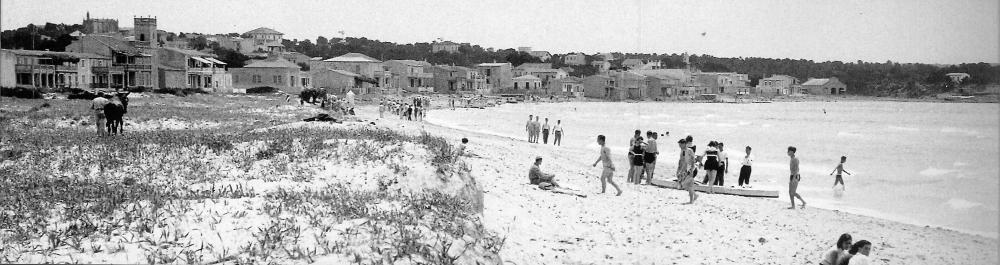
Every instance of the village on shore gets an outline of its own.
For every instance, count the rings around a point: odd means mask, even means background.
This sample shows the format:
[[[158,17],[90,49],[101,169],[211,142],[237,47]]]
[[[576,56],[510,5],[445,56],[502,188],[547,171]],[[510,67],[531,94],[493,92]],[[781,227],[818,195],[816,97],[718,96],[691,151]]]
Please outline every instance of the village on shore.
[[[465,66],[432,64],[426,61],[387,58],[379,59],[360,53],[348,53],[331,58],[311,57],[288,49],[282,44],[284,33],[263,26],[241,34],[207,35],[192,33],[178,35],[158,29],[156,17],[133,17],[133,28],[119,27],[117,19],[91,18],[89,11],[83,21],[83,31],[71,32],[72,41],[63,52],[13,49],[3,49],[0,55],[2,87],[98,90],[154,91],[164,89],[184,89],[210,93],[245,93],[263,90],[297,94],[306,89],[321,89],[330,94],[341,95],[350,90],[359,95],[397,95],[401,93],[434,93],[509,97],[521,101],[531,96],[567,99],[622,100],[646,100],[769,101],[777,98],[846,97],[850,88],[835,77],[810,78],[804,81],[788,75],[776,74],[760,79],[754,87],[747,74],[732,72],[704,72],[691,66],[688,55],[684,53],[684,68],[667,68],[663,62],[624,57],[619,53],[600,53],[592,55],[573,53],[558,56],[528,47],[519,47],[518,52],[531,55],[543,63],[488,62]],[[201,37],[214,45],[241,53],[252,59],[242,67],[230,67],[209,49],[191,50],[190,40]],[[431,52],[457,53],[466,43],[435,41],[431,44]],[[569,66],[593,67],[595,73],[583,77],[571,76],[574,68]],[[963,72],[947,75],[957,83],[970,77]]]

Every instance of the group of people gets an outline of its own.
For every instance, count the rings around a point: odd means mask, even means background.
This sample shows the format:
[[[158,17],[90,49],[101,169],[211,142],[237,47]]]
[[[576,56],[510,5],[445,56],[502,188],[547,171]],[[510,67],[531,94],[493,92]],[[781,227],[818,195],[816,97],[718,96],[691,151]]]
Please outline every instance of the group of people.
[[[627,183],[641,184],[644,176],[646,181],[645,185],[650,185],[652,180],[656,163],[656,158],[659,153],[656,141],[658,137],[658,133],[651,131],[647,131],[643,139],[641,130],[635,130],[635,134],[630,140],[629,144],[630,148],[627,156],[630,164],[629,172],[627,178]]]
[[[402,120],[421,121],[426,117],[427,111],[430,107],[430,99],[427,97],[420,96],[412,98],[412,102],[405,103],[401,100],[381,99],[379,106],[379,117],[384,118],[386,112],[399,116]]]
[[[529,118],[526,124],[526,129],[528,136],[528,143],[538,143],[540,135],[543,144],[548,144],[548,141],[550,133],[554,136],[553,141],[553,145],[561,146],[561,141],[563,134],[563,129],[561,124],[561,120],[557,120],[554,126],[549,126],[549,119],[545,118],[543,123],[539,122],[540,116],[533,115],[529,115]]]
[[[822,265],[867,265],[872,263],[870,255],[872,244],[866,240],[862,240],[852,243],[852,238],[850,234],[845,233],[840,236],[835,246],[825,252],[819,264]]]

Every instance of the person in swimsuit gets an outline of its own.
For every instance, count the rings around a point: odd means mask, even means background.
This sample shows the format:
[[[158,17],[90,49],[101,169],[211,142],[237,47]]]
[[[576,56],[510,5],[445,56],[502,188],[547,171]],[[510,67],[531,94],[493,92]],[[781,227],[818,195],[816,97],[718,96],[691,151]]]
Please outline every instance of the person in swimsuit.
[[[631,157],[629,162],[631,165],[632,170],[630,170],[630,174],[628,178],[628,183],[641,184],[641,179],[643,175],[643,172],[645,161],[643,157],[645,151],[643,147],[643,139],[640,135],[634,142],[633,140],[633,145],[629,153],[630,157]]]
[[[635,130],[634,133],[634,137],[630,138],[628,146],[629,146],[629,153],[627,154],[628,162],[632,164],[633,158],[633,154],[632,149],[635,144],[635,142],[637,138],[641,138],[641,131],[639,130]],[[632,183],[633,182],[632,177],[635,173],[634,171],[635,167],[629,167],[629,171],[627,175],[628,177],[628,183]]]
[[[689,202],[686,204],[693,204],[698,196],[693,189],[694,183],[694,177],[693,173],[695,160],[694,157],[693,152],[689,147],[689,143],[684,139],[678,140],[678,146],[680,149],[680,158],[677,169],[677,181],[680,188],[688,191],[689,195]]]
[[[533,115],[529,114],[529,118],[526,124],[526,131],[528,135],[528,142],[531,143],[533,134],[532,131],[532,127]]]
[[[844,167],[844,163],[846,163],[847,156],[841,156],[841,161],[834,169],[829,175],[833,175],[835,172],[836,174],[835,181],[833,185],[835,188],[839,182],[842,186],[845,186],[843,179],[842,174],[847,173],[845,174],[851,175],[851,173],[845,170]]]
[[[709,188],[709,194],[714,194],[714,181],[717,176],[717,173],[720,168],[720,165],[718,151],[716,148],[717,144],[715,141],[710,141],[707,147],[701,155],[696,158],[696,161],[701,161],[703,158],[704,160],[703,166],[706,173],[703,183],[707,184]]]
[[[795,156],[797,149],[793,146],[788,146],[787,153],[790,158],[790,173],[789,190],[789,194],[791,202],[791,207],[787,209],[795,209],[795,198],[797,198],[802,202],[801,208],[805,208],[806,203],[802,197],[797,193],[797,187],[802,177],[799,174],[799,159]]]
[[[601,194],[605,193],[607,183],[609,183],[618,191],[616,196],[620,196],[622,192],[618,185],[615,184],[613,180],[613,174],[615,169],[610,157],[610,149],[605,145],[606,139],[604,135],[597,135],[597,142],[601,148],[600,155],[598,159],[594,162],[593,167],[597,167],[596,166],[598,162],[602,162],[603,166],[601,177],[601,187],[602,189]]]
[[[651,131],[647,131],[647,137],[648,139],[646,144],[645,153],[643,154],[644,162],[645,163],[644,168],[646,175],[646,185],[651,185],[651,180],[652,180],[656,163],[656,157],[658,154],[656,139],[658,134]]]
[[[837,265],[841,257],[847,254],[847,250],[851,247],[852,243],[852,238],[850,234],[844,233],[839,238],[835,246],[830,249],[824,253],[823,258],[820,263],[820,265]]]

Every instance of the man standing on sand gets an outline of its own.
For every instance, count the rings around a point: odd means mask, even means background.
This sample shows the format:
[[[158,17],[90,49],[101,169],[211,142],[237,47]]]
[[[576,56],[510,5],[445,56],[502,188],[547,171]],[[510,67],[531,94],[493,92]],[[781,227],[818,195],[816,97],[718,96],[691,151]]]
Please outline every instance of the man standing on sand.
[[[528,135],[528,142],[531,143],[532,141],[532,135],[533,137],[532,129],[533,115],[529,114],[529,118],[526,124],[526,131]]]
[[[631,147],[632,149],[635,144],[635,142],[639,139],[637,138],[641,138],[641,130],[635,130],[634,132],[634,136],[629,140],[629,144],[628,147],[630,152],[627,154],[628,162],[632,164],[633,158],[633,152],[631,152]],[[628,174],[629,178],[631,178],[634,174],[634,169],[635,168],[630,166]]]
[[[645,165],[644,166],[645,173],[646,177],[646,185],[651,185],[651,181],[653,177],[656,163],[656,157],[658,154],[657,144],[656,140],[658,134],[648,130],[646,134],[648,139],[644,150],[645,152],[643,155]]]
[[[597,142],[600,147],[600,155],[598,159],[594,162],[593,167],[597,167],[596,166],[598,162],[602,162],[603,167],[601,177],[601,187],[602,189],[601,194],[605,193],[607,183],[610,183],[617,191],[616,197],[622,195],[622,191],[613,181],[613,176],[615,168],[610,158],[610,150],[605,144],[606,139],[604,135],[598,135]]]
[[[561,139],[563,130],[561,124],[561,120],[557,120],[557,124],[553,127],[554,137],[553,145],[561,146]]]
[[[678,141],[678,146],[680,149],[680,158],[677,169],[677,181],[680,188],[688,191],[689,195],[689,202],[686,204],[693,204],[698,197],[693,188],[695,176],[693,172],[694,166],[694,158],[693,151],[688,147],[688,143],[686,139],[682,139]]]
[[[540,134],[541,134],[541,127],[540,116],[538,115],[535,116],[534,127],[535,139],[534,143],[538,143]]]
[[[106,121],[106,117],[104,112],[104,108],[110,101],[106,98],[104,92],[98,92],[97,96],[92,101],[91,109],[94,110],[95,120],[97,131],[98,136],[103,136],[107,134],[105,129]]]
[[[802,198],[797,192],[797,187],[801,179],[799,172],[799,159],[795,156],[797,149],[793,146],[789,146],[787,152],[787,153],[790,158],[790,173],[789,190],[789,194],[791,202],[791,207],[787,209],[795,209],[795,198],[798,198],[801,202],[801,208],[804,208],[806,206],[806,202]]]
[[[547,144],[549,135],[550,127],[548,123],[548,118],[546,118],[544,123],[542,127],[542,134],[543,144]]]

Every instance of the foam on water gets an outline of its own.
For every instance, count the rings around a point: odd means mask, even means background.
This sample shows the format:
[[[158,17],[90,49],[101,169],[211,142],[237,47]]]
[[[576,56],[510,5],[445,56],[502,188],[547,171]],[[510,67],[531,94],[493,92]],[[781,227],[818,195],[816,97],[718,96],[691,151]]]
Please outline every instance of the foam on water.
[[[946,203],[948,206],[954,209],[963,210],[972,208],[977,207],[982,205],[982,203],[974,202],[966,200],[959,198],[950,198]]]
[[[936,168],[932,167],[930,167],[919,172],[920,176],[931,177],[935,177],[957,172],[957,170],[943,169]]]
[[[896,126],[888,126],[888,129],[893,130],[911,132],[917,132],[920,130],[917,128],[908,127]]]
[[[980,132],[973,130],[961,128],[949,127],[943,127],[941,130],[942,133],[961,134],[963,134],[969,136],[977,136],[981,135]]]
[[[968,165],[967,163],[959,161],[955,161],[957,162],[954,162],[953,166],[956,167],[963,167]]]
[[[837,136],[840,137],[859,137],[863,136],[862,134],[853,132],[848,132],[840,131],[842,132],[838,132]]]

